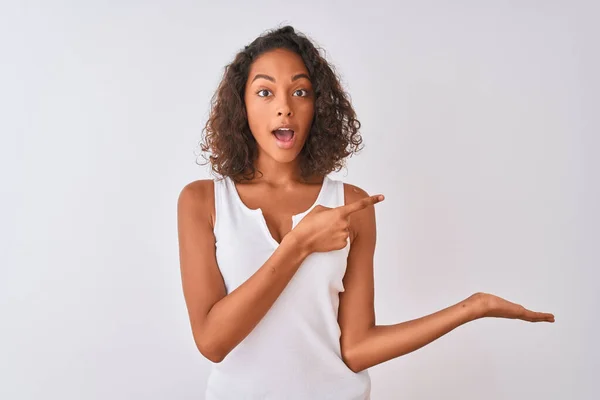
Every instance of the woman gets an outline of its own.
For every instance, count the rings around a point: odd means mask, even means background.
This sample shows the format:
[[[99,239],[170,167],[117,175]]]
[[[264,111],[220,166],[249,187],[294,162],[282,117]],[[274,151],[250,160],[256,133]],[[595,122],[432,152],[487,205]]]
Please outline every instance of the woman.
[[[178,221],[182,283],[195,343],[202,354],[214,364],[206,389],[206,399],[369,399],[370,381],[367,368],[414,351],[463,324],[484,317],[516,318],[533,322],[555,322],[552,314],[534,312],[490,294],[476,293],[457,304],[419,319],[388,326],[376,326],[374,310],[373,258],[376,240],[375,205],[384,199],[380,194],[371,196],[359,187],[329,178],[327,174],[342,167],[344,159],[360,149],[359,121],[333,70],[306,37],[288,26],[265,34],[246,46],[225,69],[224,77],[214,97],[202,150],[211,152],[210,164],[223,179],[192,181],[182,190],[178,203]]]

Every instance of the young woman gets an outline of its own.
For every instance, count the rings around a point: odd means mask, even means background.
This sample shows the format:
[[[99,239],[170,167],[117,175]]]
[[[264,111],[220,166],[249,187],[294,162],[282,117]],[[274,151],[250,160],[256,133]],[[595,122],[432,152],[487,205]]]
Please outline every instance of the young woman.
[[[532,322],[555,322],[552,314],[535,312],[490,294],[475,293],[459,303],[422,318],[387,326],[375,325],[373,263],[376,238],[375,206],[384,196],[370,195],[359,187],[327,177],[330,172],[340,170],[346,157],[360,149],[359,121],[332,68],[306,37],[288,26],[260,36],[236,56],[228,67],[215,95],[201,150],[211,152],[210,164],[220,178],[192,182],[183,189],[178,200],[178,223],[182,284],[196,347],[213,364],[205,399],[369,399],[370,384],[367,368],[418,349],[461,325],[482,317],[516,318]]]

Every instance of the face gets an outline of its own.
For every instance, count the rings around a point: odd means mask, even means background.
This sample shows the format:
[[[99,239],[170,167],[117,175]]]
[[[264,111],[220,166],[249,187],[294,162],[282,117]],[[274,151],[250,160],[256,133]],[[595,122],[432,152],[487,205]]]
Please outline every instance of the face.
[[[312,85],[305,65],[301,57],[292,51],[281,49],[276,49],[263,54],[254,61],[250,68],[248,79],[245,90],[245,102],[249,127],[259,146],[259,157],[266,155],[280,162],[289,162],[295,159],[300,152],[308,136],[313,119],[314,109],[314,97]]]

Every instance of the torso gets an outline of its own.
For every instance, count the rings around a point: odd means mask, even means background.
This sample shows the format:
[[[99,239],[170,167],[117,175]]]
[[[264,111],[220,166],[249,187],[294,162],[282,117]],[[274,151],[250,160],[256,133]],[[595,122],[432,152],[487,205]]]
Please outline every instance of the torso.
[[[355,374],[344,362],[341,352],[341,329],[338,319],[338,309],[351,245],[350,241],[343,249],[312,253],[304,259],[266,314],[246,337],[220,362],[214,364],[207,382],[206,399],[277,399],[284,398],[295,399],[324,398],[369,399],[370,379],[367,369]],[[282,238],[318,205],[322,207],[339,207],[364,195],[354,187],[327,176],[323,181],[304,185],[297,184],[289,190],[275,189],[256,182],[237,184],[230,178],[219,179],[202,183],[202,196],[198,198],[206,223],[213,219],[213,232],[215,236],[215,260],[227,295],[235,291],[252,277],[273,255],[279,246],[277,239]]]
[[[275,394],[273,398],[320,398],[316,393],[334,393],[329,398],[369,399],[370,378],[367,370],[353,373],[342,360],[340,344],[341,330],[338,319],[339,295],[344,289],[347,261],[361,219],[350,219],[350,245],[339,250],[309,254],[265,316],[239,345],[234,348],[222,362],[214,364],[207,385],[207,398],[248,398],[247,393],[253,392],[256,398],[266,398],[269,391]],[[210,225],[214,234],[214,264],[215,288],[226,295],[234,291],[245,282],[271,257],[278,247],[274,240],[283,237],[306,216],[305,212],[315,204],[334,207],[352,203],[368,194],[354,185],[331,180],[328,176],[326,190],[322,191],[322,181],[304,185],[297,185],[289,191],[270,188],[253,183],[233,184],[225,180],[218,182],[212,179],[198,180],[190,184],[197,207],[192,216],[203,220],[204,230]],[[297,371],[303,371],[307,385],[298,379]],[[319,192],[320,201],[315,201]]]

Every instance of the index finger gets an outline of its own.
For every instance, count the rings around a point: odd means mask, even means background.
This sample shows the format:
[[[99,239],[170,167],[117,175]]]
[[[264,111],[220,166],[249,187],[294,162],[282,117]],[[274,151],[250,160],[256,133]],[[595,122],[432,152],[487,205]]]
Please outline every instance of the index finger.
[[[338,208],[345,217],[355,212],[366,208],[380,202],[384,200],[384,196],[380,194],[379,195],[375,195],[367,197],[346,205],[338,207]]]

